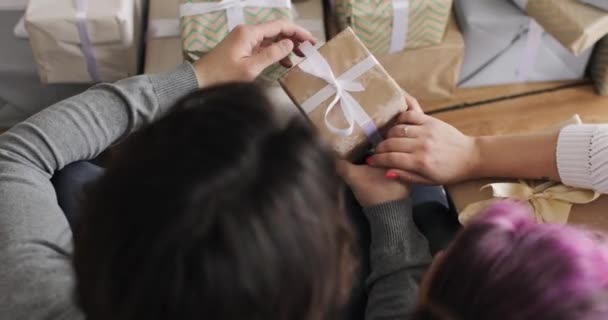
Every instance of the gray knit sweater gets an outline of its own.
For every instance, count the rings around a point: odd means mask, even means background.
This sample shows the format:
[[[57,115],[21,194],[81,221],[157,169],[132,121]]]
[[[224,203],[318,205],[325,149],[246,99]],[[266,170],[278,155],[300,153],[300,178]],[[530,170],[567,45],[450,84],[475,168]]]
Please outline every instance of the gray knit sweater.
[[[138,76],[111,84],[98,85],[79,95],[56,104],[14,127],[0,137],[0,319],[80,319],[85,317],[74,302],[75,279],[71,264],[72,234],[64,214],[58,205],[54,189],[49,180],[54,172],[75,161],[92,159],[109,146],[138,128],[159,118],[183,95],[197,89],[197,82],[192,66],[186,63],[170,74],[151,76]],[[368,280],[370,295],[366,319],[403,319],[410,312],[415,300],[417,288],[416,280],[430,260],[427,243],[414,227],[409,200],[385,204],[365,210],[372,229],[372,242],[371,255],[373,271]]]

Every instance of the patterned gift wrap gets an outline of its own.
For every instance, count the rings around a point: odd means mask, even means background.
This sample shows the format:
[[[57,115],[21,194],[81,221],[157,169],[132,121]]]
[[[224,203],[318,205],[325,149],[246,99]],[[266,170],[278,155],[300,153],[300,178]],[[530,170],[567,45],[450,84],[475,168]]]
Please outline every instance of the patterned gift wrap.
[[[350,26],[373,54],[384,53],[389,51],[391,41],[393,24],[393,0],[337,0],[335,8],[338,24],[341,29]],[[409,20],[405,48],[409,49],[429,46],[441,43],[451,11],[452,0],[409,0]]]

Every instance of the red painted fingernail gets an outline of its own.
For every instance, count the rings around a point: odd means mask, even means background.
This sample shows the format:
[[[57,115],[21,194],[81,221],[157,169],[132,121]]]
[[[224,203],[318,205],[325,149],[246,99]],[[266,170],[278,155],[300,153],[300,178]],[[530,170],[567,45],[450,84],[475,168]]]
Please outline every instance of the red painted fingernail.
[[[394,179],[398,178],[398,176],[396,172],[392,171],[391,172],[390,170],[386,172],[385,177],[389,179]]]
[[[373,160],[371,156],[366,158],[366,162],[368,165],[372,165],[373,164]]]

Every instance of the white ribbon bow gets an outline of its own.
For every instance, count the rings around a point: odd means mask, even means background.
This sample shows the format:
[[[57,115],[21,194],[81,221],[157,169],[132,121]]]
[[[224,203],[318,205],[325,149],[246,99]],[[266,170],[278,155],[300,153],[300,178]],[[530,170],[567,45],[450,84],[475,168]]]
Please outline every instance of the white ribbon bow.
[[[361,127],[372,143],[378,143],[381,139],[375,124],[366,112],[350,92],[360,92],[365,90],[364,86],[359,82],[355,80],[379,63],[372,55],[357,64],[340,76],[336,77],[326,59],[308,42],[301,43],[299,48],[307,59],[299,65],[301,70],[326,81],[328,85],[302,103],[301,107],[307,113],[312,112],[326,100],[335,94],[335,95],[325,111],[324,122],[328,129],[333,133],[344,137],[352,135],[356,123]],[[329,117],[330,113],[337,106],[339,106],[345,118],[348,125],[346,128],[339,128],[335,126],[330,122]]]
[[[291,9],[291,0],[223,0],[219,2],[184,3],[180,7],[180,17],[198,15],[219,11],[226,10],[229,32],[237,26],[245,22],[243,9],[246,7],[281,8]]]

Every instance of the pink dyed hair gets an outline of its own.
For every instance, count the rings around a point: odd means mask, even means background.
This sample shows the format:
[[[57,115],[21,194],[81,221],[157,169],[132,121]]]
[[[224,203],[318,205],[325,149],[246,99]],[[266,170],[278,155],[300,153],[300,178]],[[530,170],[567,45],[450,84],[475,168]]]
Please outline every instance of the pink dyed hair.
[[[533,221],[527,209],[517,203],[506,201],[491,206],[486,212],[463,229],[445,254],[430,282],[426,303],[418,308],[415,319],[459,319],[474,320],[478,319],[507,320],[547,319],[564,320],[591,320],[608,319],[608,243],[603,235],[587,230],[571,226],[540,224]]]

